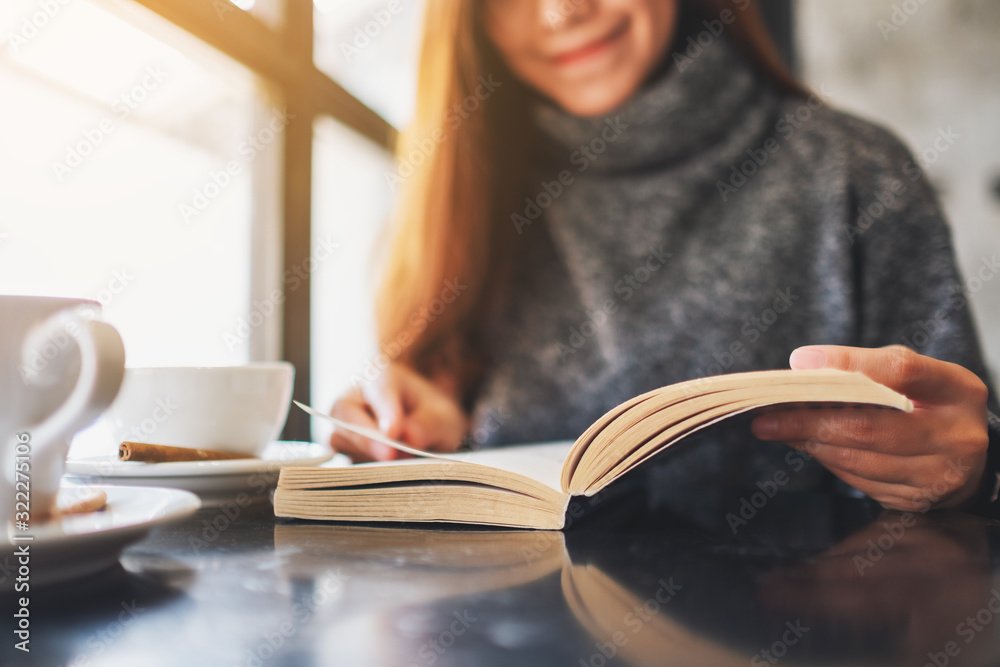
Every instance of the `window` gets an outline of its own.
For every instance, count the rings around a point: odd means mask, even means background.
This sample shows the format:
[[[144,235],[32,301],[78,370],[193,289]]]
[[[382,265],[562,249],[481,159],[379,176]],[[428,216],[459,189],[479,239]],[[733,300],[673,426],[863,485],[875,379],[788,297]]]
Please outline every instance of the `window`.
[[[312,396],[318,406],[329,406],[350,384],[350,378],[360,373],[377,353],[372,303],[377,277],[371,271],[396,194],[385,177],[393,168],[390,156],[327,116],[317,119],[314,135],[313,211],[313,244],[323,239],[336,239],[340,245],[338,260],[320,268],[313,280],[312,307]],[[409,121],[415,99],[419,33],[423,2],[388,2],[384,0],[345,3],[339,0],[315,1],[316,65],[345,86],[349,91],[400,128]],[[330,428],[322,420],[312,419],[312,431],[317,440],[329,436]]]
[[[423,14],[423,1],[355,0],[349,3],[342,0],[316,0],[315,27],[316,38],[315,57],[317,66],[347,88],[353,94],[397,127],[405,127],[412,113],[416,90],[416,70],[419,52],[420,21]]]
[[[130,365],[228,365],[283,357],[297,364],[296,399],[310,400],[310,352],[333,371],[317,374],[325,403],[341,388],[373,332],[363,286],[372,284],[361,259],[372,248],[393,200],[384,178],[396,129],[379,114],[404,123],[412,106],[414,78],[400,57],[403,33],[415,49],[417,4],[408,1],[404,10],[365,2],[363,11],[382,16],[384,37],[366,45],[361,59],[317,69],[311,53],[334,54],[345,37],[369,20],[352,3],[292,0],[8,0],[0,10],[0,248],[0,292],[81,296],[102,301],[106,318],[122,332]],[[292,413],[285,437],[309,439],[308,419]],[[372,75],[395,77],[390,96],[371,86]],[[94,429],[80,441],[99,438]],[[344,77],[344,88],[328,74]]]
[[[8,101],[0,107],[0,140],[5,158],[0,164],[0,199],[3,209],[0,279],[4,292],[82,296],[102,302],[106,318],[121,331],[131,365],[219,365],[245,363],[250,357],[247,345],[226,344],[225,335],[248,310],[250,302],[253,168],[241,146],[253,133],[255,116],[266,103],[251,72],[201,47],[201,59],[139,29],[90,1],[80,0],[60,7],[61,12],[22,41],[10,44],[0,67],[0,87]],[[105,44],[102,49],[88,48],[87,43]]]

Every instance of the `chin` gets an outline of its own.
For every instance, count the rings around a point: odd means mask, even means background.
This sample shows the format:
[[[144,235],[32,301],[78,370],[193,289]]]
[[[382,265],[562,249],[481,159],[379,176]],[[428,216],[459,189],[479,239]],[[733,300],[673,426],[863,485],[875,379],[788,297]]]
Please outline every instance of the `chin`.
[[[603,116],[619,108],[633,96],[639,85],[622,88],[610,89],[603,87],[598,90],[577,90],[553,97],[554,101],[570,114],[582,117],[596,117]]]

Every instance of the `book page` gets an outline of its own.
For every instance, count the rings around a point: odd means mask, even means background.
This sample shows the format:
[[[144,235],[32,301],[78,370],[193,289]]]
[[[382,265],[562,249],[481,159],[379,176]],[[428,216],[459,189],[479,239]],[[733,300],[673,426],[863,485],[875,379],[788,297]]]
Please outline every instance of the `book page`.
[[[563,494],[560,480],[563,464],[573,444],[572,440],[552,443],[540,443],[500,447],[460,453],[454,456],[465,461],[500,469],[533,479]]]
[[[433,458],[418,458],[404,459],[388,462],[361,463],[350,467],[415,466],[448,463],[459,465],[470,464],[483,466],[508,472],[534,480],[562,494],[560,479],[563,463],[572,445],[572,440],[552,443],[544,443],[499,447],[474,451],[467,451],[449,455],[447,459]]]

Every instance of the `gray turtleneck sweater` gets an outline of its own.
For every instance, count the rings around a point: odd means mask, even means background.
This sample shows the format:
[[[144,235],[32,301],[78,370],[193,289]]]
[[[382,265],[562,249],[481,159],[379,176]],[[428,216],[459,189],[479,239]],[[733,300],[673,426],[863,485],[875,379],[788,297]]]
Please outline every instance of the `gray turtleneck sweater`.
[[[522,208],[510,220],[519,231],[519,264],[508,305],[494,324],[488,346],[494,365],[474,403],[474,433],[481,446],[575,438],[596,418],[625,399],[659,386],[717,373],[786,368],[790,351],[806,343],[870,347],[901,343],[923,354],[960,364],[987,380],[947,227],[935,195],[907,149],[887,130],[829,108],[821,93],[807,100],[777,91],[722,38],[697,57],[660,75],[621,108],[601,119],[582,119],[543,103],[535,117],[545,145]],[[790,467],[787,447],[754,439],[745,423],[670,454],[656,482],[676,504],[718,514],[732,508],[707,506],[703,490],[720,486],[749,489],[783,469],[792,477],[785,489],[813,490],[834,488],[833,477],[815,462]]]

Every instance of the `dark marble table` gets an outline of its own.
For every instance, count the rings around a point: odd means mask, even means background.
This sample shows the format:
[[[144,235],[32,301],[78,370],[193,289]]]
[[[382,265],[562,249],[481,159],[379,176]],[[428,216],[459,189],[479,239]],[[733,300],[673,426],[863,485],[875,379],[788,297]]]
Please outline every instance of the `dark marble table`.
[[[881,512],[863,500],[779,494],[734,536],[727,524],[700,527],[651,504],[641,493],[580,521],[567,533],[341,525],[274,520],[267,502],[246,508],[220,532],[208,529],[223,510],[207,508],[181,523],[160,528],[124,552],[120,566],[88,579],[32,592],[32,654],[13,652],[9,636],[0,648],[1,665],[214,666],[458,666],[751,665],[1000,665],[999,523],[960,514],[905,515]]]

